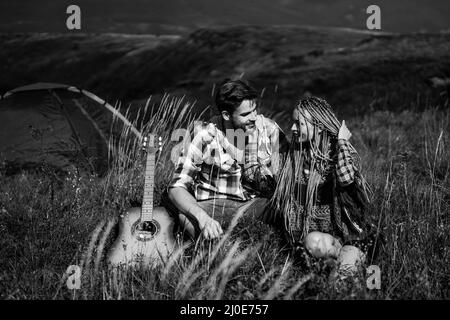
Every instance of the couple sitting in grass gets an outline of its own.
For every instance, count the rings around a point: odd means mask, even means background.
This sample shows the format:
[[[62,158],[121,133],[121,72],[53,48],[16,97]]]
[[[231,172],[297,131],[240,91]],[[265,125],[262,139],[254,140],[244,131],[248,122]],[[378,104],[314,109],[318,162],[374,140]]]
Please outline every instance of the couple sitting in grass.
[[[257,113],[257,92],[243,80],[232,81],[224,82],[218,89],[215,102],[220,114],[206,123],[199,124],[192,139],[185,145],[168,190],[167,207],[181,228],[193,238],[215,239],[220,237],[235,215],[243,214],[249,222],[255,219],[269,223],[282,230],[297,256],[311,256],[319,258],[336,258],[342,271],[354,272],[369,254],[370,240],[368,224],[363,220],[369,199],[369,191],[367,185],[358,170],[357,153],[349,142],[351,135],[344,122],[340,124],[326,101],[315,97],[302,99],[293,111],[292,142],[288,142],[283,132],[275,122]]]

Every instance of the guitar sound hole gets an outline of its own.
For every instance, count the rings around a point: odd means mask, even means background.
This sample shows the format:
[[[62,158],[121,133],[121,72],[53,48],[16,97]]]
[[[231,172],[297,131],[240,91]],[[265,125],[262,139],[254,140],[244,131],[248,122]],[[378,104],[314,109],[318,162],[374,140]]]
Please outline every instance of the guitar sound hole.
[[[157,221],[153,220],[151,221],[143,221],[145,222],[137,221],[133,226],[133,233],[137,238],[138,240],[145,241],[153,239],[156,236],[160,229],[160,227]]]

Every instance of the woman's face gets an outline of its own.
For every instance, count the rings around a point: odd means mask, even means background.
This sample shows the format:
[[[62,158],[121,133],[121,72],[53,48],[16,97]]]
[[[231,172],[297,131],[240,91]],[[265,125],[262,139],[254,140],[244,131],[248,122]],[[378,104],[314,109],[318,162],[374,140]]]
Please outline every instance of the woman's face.
[[[298,140],[295,142],[304,142],[311,141],[313,137],[314,133],[314,126],[312,122],[312,118],[310,114],[307,110],[302,110],[301,114],[297,108],[293,111],[293,119],[294,123],[291,128],[293,135],[293,137],[297,137]]]

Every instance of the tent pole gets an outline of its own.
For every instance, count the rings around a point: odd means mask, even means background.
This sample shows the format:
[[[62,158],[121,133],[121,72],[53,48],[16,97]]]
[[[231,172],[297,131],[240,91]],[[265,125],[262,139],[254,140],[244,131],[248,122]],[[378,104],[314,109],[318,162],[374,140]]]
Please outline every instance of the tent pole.
[[[88,91],[74,87],[68,87],[67,90],[80,93],[84,95],[101,104],[105,107],[116,116],[125,124],[130,127],[131,130],[136,136],[139,140],[142,140],[143,138],[142,134],[137,129],[124,115],[120,113],[120,111],[115,108],[104,100],[103,100],[94,94]]]

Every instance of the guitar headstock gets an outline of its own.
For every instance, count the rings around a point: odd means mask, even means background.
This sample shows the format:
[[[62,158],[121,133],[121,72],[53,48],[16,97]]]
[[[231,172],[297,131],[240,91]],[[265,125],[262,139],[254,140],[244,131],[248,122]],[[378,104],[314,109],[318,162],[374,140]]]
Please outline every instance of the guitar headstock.
[[[148,153],[156,153],[157,150],[162,151],[162,138],[160,135],[158,138],[158,145],[156,148],[155,143],[155,135],[151,133],[147,135],[149,136],[145,136],[143,142],[143,150]]]

